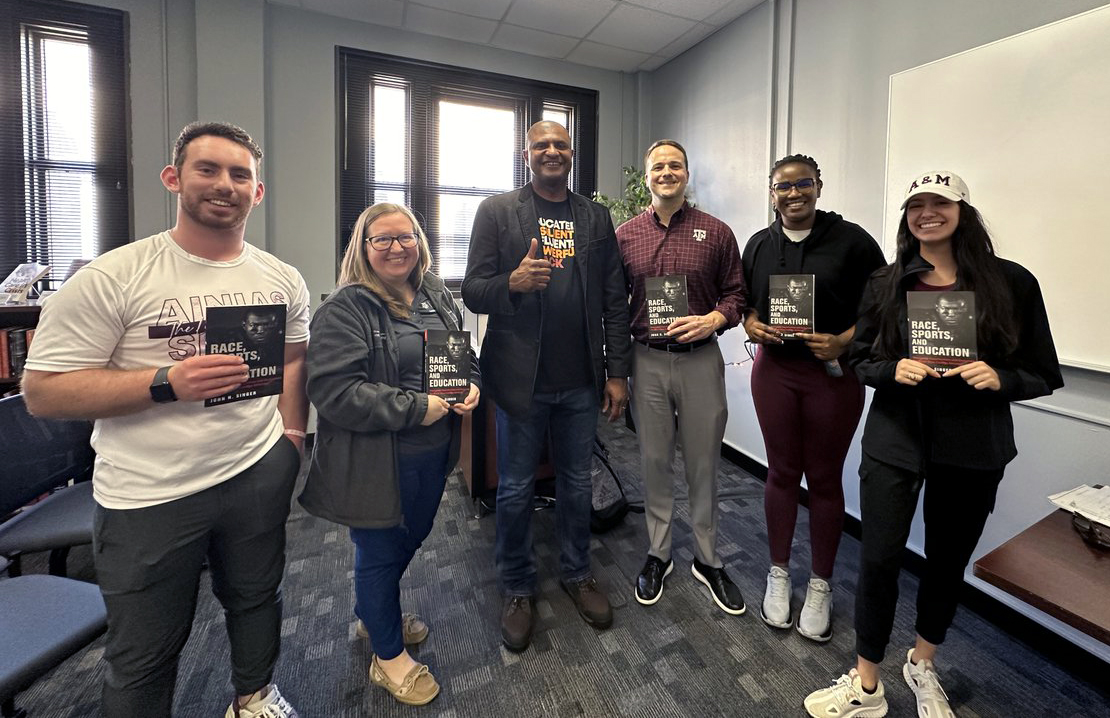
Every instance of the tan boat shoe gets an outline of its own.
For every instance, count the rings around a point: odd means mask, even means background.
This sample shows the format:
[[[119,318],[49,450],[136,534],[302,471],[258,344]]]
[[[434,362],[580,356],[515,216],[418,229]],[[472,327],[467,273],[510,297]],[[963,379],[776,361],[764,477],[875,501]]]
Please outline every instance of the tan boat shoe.
[[[440,692],[440,687],[426,665],[418,663],[407,674],[399,685],[391,681],[380,666],[377,656],[373,655],[369,671],[369,678],[371,682],[384,688],[398,701],[404,704],[416,706],[423,705],[431,702]]]
[[[430,630],[429,626],[419,615],[412,613],[402,613],[402,636],[404,645],[416,645],[421,643],[428,637]],[[356,636],[364,639],[369,638],[369,633],[364,623],[360,619],[356,626]]]

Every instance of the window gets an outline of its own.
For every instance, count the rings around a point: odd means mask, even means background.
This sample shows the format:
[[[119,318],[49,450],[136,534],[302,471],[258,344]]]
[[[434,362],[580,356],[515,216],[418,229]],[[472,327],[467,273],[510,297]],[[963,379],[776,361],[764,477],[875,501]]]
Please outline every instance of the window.
[[[130,213],[126,73],[126,15],[120,12],[71,3],[0,0],[0,95],[4,109],[0,135],[0,278],[20,263],[34,261],[52,265],[51,280],[61,282],[73,260],[90,258],[130,240]]]
[[[341,119],[339,152],[340,184],[338,254],[344,253],[351,229],[360,212],[373,203],[388,201],[409,205],[422,221],[433,251],[433,270],[453,287],[460,283],[465,270],[470,233],[475,211],[483,198],[519,187],[530,178],[521,152],[527,127],[541,119],[555,120],[569,129],[575,149],[575,165],[569,182],[572,190],[591,196],[596,185],[596,91],[587,90],[348,49],[338,48],[338,115]]]

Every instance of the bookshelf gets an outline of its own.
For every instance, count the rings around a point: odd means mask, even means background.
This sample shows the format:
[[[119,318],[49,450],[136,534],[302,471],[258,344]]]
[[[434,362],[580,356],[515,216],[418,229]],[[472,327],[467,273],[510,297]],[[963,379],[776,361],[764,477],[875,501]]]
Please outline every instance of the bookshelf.
[[[33,327],[37,325],[41,308],[38,300],[32,299],[22,303],[12,304],[0,304],[0,330],[16,327]],[[17,378],[4,377],[0,379],[0,396],[18,387],[19,380]]]

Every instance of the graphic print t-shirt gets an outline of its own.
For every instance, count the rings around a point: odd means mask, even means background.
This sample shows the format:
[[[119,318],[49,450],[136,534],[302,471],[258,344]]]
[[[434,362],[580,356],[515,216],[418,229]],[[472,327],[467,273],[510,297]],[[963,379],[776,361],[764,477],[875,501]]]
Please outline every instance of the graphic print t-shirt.
[[[246,243],[239,257],[228,261],[211,261],[187,253],[165,232],[103,254],[76,274],[44,304],[28,366],[39,371],[64,372],[92,368],[131,370],[173,365],[196,355],[204,344],[208,306],[286,304],[285,343],[306,342],[309,328],[309,296],[304,280],[293,267]],[[282,437],[283,425],[276,395],[205,408],[203,401],[180,401],[155,405],[135,414],[96,419],[91,442],[97,453],[93,484],[94,499],[102,506],[113,509],[141,508],[179,499],[218,484],[256,463]]]
[[[552,263],[551,279],[543,294],[543,314],[540,358],[535,390],[539,392],[554,392],[578,388],[590,384],[592,374],[589,363],[583,292],[574,270],[575,254],[575,228],[569,200],[554,203],[534,195],[535,207],[539,221],[537,237],[544,257]]]

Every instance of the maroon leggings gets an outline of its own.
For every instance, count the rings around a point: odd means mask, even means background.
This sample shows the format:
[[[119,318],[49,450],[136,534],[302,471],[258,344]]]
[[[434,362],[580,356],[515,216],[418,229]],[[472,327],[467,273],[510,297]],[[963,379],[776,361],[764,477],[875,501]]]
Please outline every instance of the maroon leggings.
[[[812,357],[775,356],[776,352],[759,350],[752,371],[751,391],[768,458],[768,476],[765,489],[765,505],[771,561],[788,566],[797,516],[800,485],[803,473],[807,479],[812,553],[812,573],[824,578],[831,577],[843,526],[844,501],[843,488],[843,464],[864,406],[864,389],[850,369],[844,367],[843,378],[830,378],[821,362]]]

